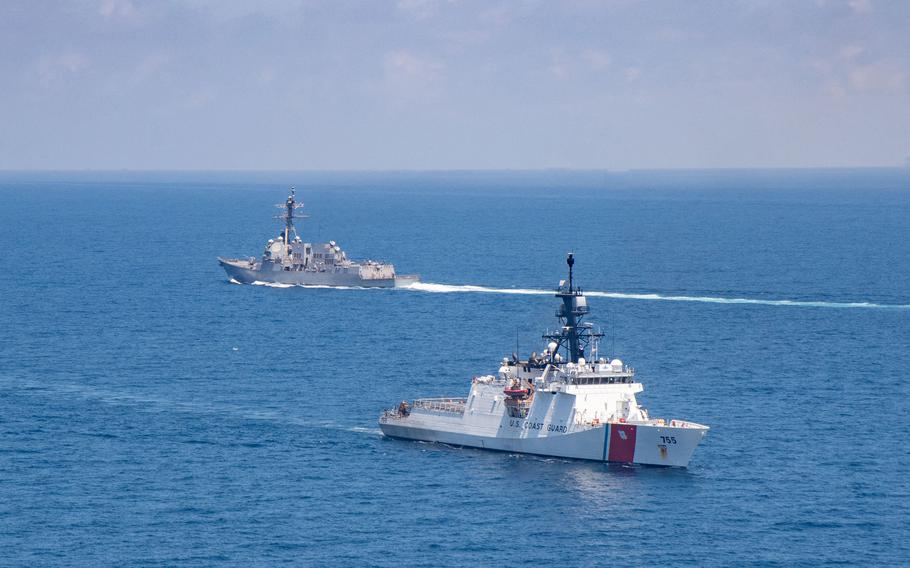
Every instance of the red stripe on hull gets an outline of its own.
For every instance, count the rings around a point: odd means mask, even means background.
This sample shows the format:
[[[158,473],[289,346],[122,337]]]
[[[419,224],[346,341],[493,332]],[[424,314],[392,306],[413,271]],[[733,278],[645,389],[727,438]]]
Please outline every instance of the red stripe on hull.
[[[636,425],[610,424],[610,435],[608,461],[629,463],[634,462],[635,445],[636,437]]]

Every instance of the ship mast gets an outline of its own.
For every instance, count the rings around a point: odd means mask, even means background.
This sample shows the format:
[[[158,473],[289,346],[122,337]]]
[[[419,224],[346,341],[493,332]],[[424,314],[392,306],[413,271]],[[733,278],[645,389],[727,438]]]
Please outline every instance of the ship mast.
[[[284,242],[287,252],[290,253],[290,242],[289,237],[292,232],[296,238],[297,234],[294,224],[294,218],[306,218],[308,215],[299,214],[295,216],[295,210],[302,208],[305,204],[296,201],[296,189],[292,186],[290,190],[290,194],[285,203],[276,205],[276,207],[286,210],[284,213],[275,217],[277,219],[285,220],[284,238]]]
[[[585,356],[585,351],[591,342],[603,337],[602,333],[593,331],[593,326],[589,323],[582,323],[581,319],[588,313],[586,299],[580,288],[574,287],[573,274],[574,254],[569,252],[566,260],[569,271],[568,286],[565,281],[561,281],[555,295],[562,300],[563,304],[559,307],[556,314],[562,324],[561,332],[543,335],[544,339],[555,341],[557,345],[557,349],[565,347],[568,352],[568,361],[575,363],[581,358]]]

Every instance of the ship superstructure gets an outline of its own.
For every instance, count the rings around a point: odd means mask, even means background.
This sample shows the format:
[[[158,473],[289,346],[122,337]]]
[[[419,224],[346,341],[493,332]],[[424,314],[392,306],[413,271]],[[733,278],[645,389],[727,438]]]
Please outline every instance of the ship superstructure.
[[[516,354],[503,359],[497,374],[474,377],[467,398],[427,398],[405,401],[382,414],[379,421],[382,432],[387,436],[503,451],[602,461],[686,467],[709,427],[689,421],[651,418],[635,397],[644,387],[635,379],[635,370],[618,359],[609,360],[598,355],[598,341],[602,336],[590,323],[581,321],[588,313],[587,301],[581,289],[573,284],[574,255],[569,253],[567,260],[569,271],[568,281],[561,281],[555,293],[561,301],[556,314],[560,324],[558,329],[542,336],[547,343],[541,354],[534,353],[523,361]]]
[[[230,278],[239,283],[252,283],[257,282],[302,285],[327,286],[392,287],[406,286],[419,281],[418,275],[397,275],[393,264],[371,260],[357,261],[348,259],[347,255],[335,241],[324,243],[315,243],[304,242],[297,233],[294,221],[308,216],[297,213],[304,205],[296,199],[296,190],[292,187],[287,201],[276,206],[284,210],[276,218],[284,221],[284,229],[275,239],[269,239],[260,258],[219,258],[219,263],[225,270]]]

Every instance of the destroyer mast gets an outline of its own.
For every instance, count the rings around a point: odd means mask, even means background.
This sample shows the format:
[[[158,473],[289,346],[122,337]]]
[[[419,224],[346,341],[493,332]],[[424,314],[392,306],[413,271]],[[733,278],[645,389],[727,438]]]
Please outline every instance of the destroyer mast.
[[[276,204],[277,208],[286,210],[282,213],[273,218],[285,221],[284,238],[283,240],[286,248],[286,252],[290,255],[290,236],[292,232],[295,239],[298,235],[294,223],[294,218],[306,218],[310,215],[300,214],[295,215],[295,211],[304,207],[304,202],[296,202],[296,189],[292,186],[290,189],[290,193],[285,203]]]

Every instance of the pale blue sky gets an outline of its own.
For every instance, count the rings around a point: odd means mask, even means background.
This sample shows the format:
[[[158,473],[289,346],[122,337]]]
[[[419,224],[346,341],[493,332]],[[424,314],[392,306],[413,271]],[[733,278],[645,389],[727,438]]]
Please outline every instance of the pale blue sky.
[[[708,2],[421,0],[381,1],[95,0],[4,0],[0,5],[0,169],[448,169],[789,167],[901,165],[910,154],[910,2],[873,0],[784,0]]]

